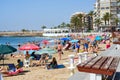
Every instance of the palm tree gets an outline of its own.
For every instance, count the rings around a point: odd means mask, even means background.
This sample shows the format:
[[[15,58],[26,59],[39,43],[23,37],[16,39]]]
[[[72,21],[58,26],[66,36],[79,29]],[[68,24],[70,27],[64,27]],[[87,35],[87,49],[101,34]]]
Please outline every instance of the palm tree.
[[[81,28],[82,28],[83,24],[83,14],[79,14],[77,15],[78,17],[78,23],[77,26],[78,24],[78,29]]]
[[[71,25],[71,28],[74,28],[74,31],[76,31],[77,23],[78,19],[77,16],[73,15],[75,16],[72,16],[70,21]]]
[[[103,16],[102,20],[103,19],[105,23],[105,27],[108,21],[108,25],[109,27],[109,22],[112,16],[112,14],[111,14],[107,12],[103,15]]]
[[[67,22],[66,27],[70,28],[70,24],[68,23]]]
[[[94,11],[91,11],[87,14],[89,15],[91,19],[90,18],[91,22],[91,29],[93,29],[93,19]]]
[[[61,28],[61,25],[56,26],[59,28]]]
[[[95,23],[98,28],[100,28],[100,24],[102,24],[101,20],[99,18],[97,19],[96,19],[94,23]]]
[[[47,28],[47,27],[43,25],[41,28],[43,29]]]
[[[65,28],[66,27],[66,23],[64,22],[62,22],[60,26],[62,27],[60,28]]]
[[[104,14],[102,19],[104,20],[105,25],[105,27],[108,19],[108,16]]]
[[[115,18],[114,21],[116,25],[117,28],[118,26],[118,24],[120,21],[118,18]]]
[[[24,33],[25,31],[26,33],[26,29],[25,29],[20,30]]]
[[[83,14],[77,14],[73,16],[72,16],[70,21],[72,29],[73,27],[74,29],[74,31],[78,31],[82,28],[83,24],[82,26],[83,20]]]
[[[56,25],[54,28],[55,29],[57,29]]]

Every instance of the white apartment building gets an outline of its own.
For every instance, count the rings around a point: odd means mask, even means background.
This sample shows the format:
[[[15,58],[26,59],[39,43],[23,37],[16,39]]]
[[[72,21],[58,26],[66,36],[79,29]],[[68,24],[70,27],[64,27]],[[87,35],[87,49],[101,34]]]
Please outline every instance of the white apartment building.
[[[103,23],[99,26],[104,27],[116,26],[114,19],[116,18],[120,18],[120,2],[117,1],[119,0],[96,0],[96,3],[94,5],[94,11],[96,14],[94,16],[94,21],[99,18],[102,22]],[[111,19],[110,19],[109,23],[107,22],[106,26],[105,23],[103,19],[102,19],[104,15],[106,12],[112,15]],[[94,23],[94,28],[98,28],[97,27]]]

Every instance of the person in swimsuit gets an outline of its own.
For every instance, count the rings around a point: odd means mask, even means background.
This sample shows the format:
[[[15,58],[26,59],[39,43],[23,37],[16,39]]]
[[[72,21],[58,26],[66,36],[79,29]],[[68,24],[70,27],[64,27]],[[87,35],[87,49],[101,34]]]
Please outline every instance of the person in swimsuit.
[[[62,44],[61,46],[60,42],[58,42],[58,47],[57,48],[59,60],[61,60],[62,48]]]

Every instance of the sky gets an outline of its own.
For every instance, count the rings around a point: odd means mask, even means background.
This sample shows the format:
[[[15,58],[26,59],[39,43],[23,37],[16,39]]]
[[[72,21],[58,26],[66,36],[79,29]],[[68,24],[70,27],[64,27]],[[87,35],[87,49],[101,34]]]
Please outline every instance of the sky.
[[[0,0],[0,31],[19,31],[23,29],[32,30],[41,30],[41,26],[45,25],[47,28],[51,28],[52,27],[57,26],[63,22],[68,23],[70,23],[70,18],[73,13],[78,12],[85,12],[87,13],[94,9],[94,6],[95,0]]]

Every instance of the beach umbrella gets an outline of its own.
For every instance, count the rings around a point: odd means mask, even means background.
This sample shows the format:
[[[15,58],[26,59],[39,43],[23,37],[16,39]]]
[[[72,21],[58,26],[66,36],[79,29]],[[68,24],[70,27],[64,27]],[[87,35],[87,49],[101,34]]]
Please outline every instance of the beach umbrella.
[[[43,40],[42,43],[46,45],[50,43],[49,42],[48,40]]]
[[[3,55],[3,66],[4,64],[4,56],[5,54],[9,54],[13,52],[16,52],[17,50],[17,49],[9,45],[0,45],[0,55]]]
[[[17,49],[9,45],[0,45],[0,54],[7,54],[17,51]]]
[[[50,40],[47,42],[51,42],[49,43],[55,42],[55,40]]]
[[[74,40],[69,41],[72,43],[75,43],[79,41],[79,40],[74,39]]]
[[[46,53],[48,53],[50,55],[57,53],[57,50],[56,50],[49,48],[44,48],[40,50],[35,52],[35,54],[41,54],[39,55]]]
[[[41,48],[36,45],[32,43],[26,43],[28,44],[24,44],[20,46],[19,50],[39,50]]]
[[[71,40],[69,37],[65,37],[63,38],[59,39],[61,40],[67,41]]]
[[[102,39],[101,36],[97,36],[96,35],[95,40],[99,40],[98,41]]]
[[[91,40],[89,41],[94,41],[95,40],[95,36],[93,35],[86,37]]]

